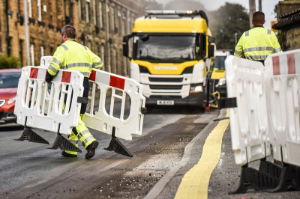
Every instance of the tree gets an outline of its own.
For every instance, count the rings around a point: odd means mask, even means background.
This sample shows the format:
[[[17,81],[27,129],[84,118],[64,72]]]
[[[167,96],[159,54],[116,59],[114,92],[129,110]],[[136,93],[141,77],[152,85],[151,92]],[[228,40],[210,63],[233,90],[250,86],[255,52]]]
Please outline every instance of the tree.
[[[237,34],[237,40],[241,36],[243,32],[249,29],[249,18],[248,14],[243,6],[239,4],[226,3],[225,5],[221,7],[217,10],[209,13],[210,25],[211,30],[213,35],[216,39],[216,43],[217,49],[234,49],[235,45],[235,34]]]
[[[204,8],[203,4],[198,1],[194,0],[172,0],[172,1],[166,4],[164,9],[171,10],[203,10]]]
[[[145,10],[161,10],[163,9],[163,5],[157,2],[155,1],[157,0],[145,0]]]
[[[16,57],[0,56],[0,69],[15,68],[20,68],[21,65],[20,60],[20,59]]]

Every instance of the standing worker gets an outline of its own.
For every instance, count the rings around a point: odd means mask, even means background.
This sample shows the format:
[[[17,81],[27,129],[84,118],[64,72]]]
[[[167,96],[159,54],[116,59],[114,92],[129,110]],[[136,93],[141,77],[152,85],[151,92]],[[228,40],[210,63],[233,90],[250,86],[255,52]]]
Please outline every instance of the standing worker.
[[[279,43],[274,32],[263,27],[263,26],[265,22],[265,16],[263,12],[259,11],[253,14],[253,18],[252,22],[254,27],[251,29],[243,33],[236,46],[234,55],[238,57],[249,59],[255,61],[259,61],[263,63],[267,57],[269,55],[274,53],[281,52],[280,44]]]
[[[60,69],[65,69],[74,71],[78,71],[84,75],[84,83],[83,81],[84,90],[83,97],[87,98],[89,90],[89,77],[91,72],[93,68],[99,68],[103,67],[103,63],[100,58],[96,55],[88,48],[80,44],[75,41],[76,35],[76,30],[73,26],[67,25],[62,28],[61,32],[63,44],[60,45],[56,50],[53,56],[53,59],[48,68],[46,80],[49,82],[55,77]],[[87,104],[82,104],[79,119],[78,126],[74,128],[68,138],[77,148],[79,139],[87,151],[85,158],[89,159],[93,157],[95,153],[95,149],[98,147],[98,143],[86,126],[82,120],[86,111]],[[77,157],[77,152],[65,150],[61,153],[65,157]]]

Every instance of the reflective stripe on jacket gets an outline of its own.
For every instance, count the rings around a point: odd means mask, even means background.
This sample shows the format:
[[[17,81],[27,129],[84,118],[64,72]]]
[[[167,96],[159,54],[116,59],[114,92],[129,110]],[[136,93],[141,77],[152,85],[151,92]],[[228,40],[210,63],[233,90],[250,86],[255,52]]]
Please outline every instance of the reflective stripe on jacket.
[[[72,40],[67,40],[57,48],[53,56],[53,59],[48,68],[48,73],[53,76],[55,76],[60,69],[64,69],[77,71],[82,73],[85,77],[89,77],[91,72],[93,68],[99,68],[103,67],[103,63],[101,59],[96,55],[88,48]]]
[[[267,56],[274,53],[281,52],[280,44],[279,43],[275,35],[272,31],[262,27],[254,27],[248,31],[244,32],[236,46],[234,55],[238,57],[240,57],[252,60],[264,60],[268,57]]]

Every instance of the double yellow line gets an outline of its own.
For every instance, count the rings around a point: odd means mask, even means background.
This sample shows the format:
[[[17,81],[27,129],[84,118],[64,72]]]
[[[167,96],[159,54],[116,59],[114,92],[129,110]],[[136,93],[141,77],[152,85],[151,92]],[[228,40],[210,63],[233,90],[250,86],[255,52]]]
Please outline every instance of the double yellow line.
[[[220,158],[222,142],[223,136],[229,124],[229,119],[220,121],[207,138],[203,147],[202,155],[198,163],[185,174],[178,189],[176,194],[175,199],[204,199],[208,198],[208,189],[210,177]],[[229,114],[227,111],[227,117]]]

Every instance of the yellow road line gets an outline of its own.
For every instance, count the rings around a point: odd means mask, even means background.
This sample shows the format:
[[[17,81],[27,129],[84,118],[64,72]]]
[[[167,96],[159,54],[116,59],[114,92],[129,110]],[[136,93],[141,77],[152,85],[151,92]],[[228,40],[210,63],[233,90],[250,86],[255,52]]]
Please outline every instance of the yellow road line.
[[[208,189],[210,177],[220,158],[221,150],[222,139],[225,132],[229,124],[229,120],[222,120],[218,124],[208,136],[203,147],[202,155],[198,163],[185,174],[178,189],[176,193],[175,199],[206,199],[208,196]],[[228,111],[227,114],[228,116]]]

